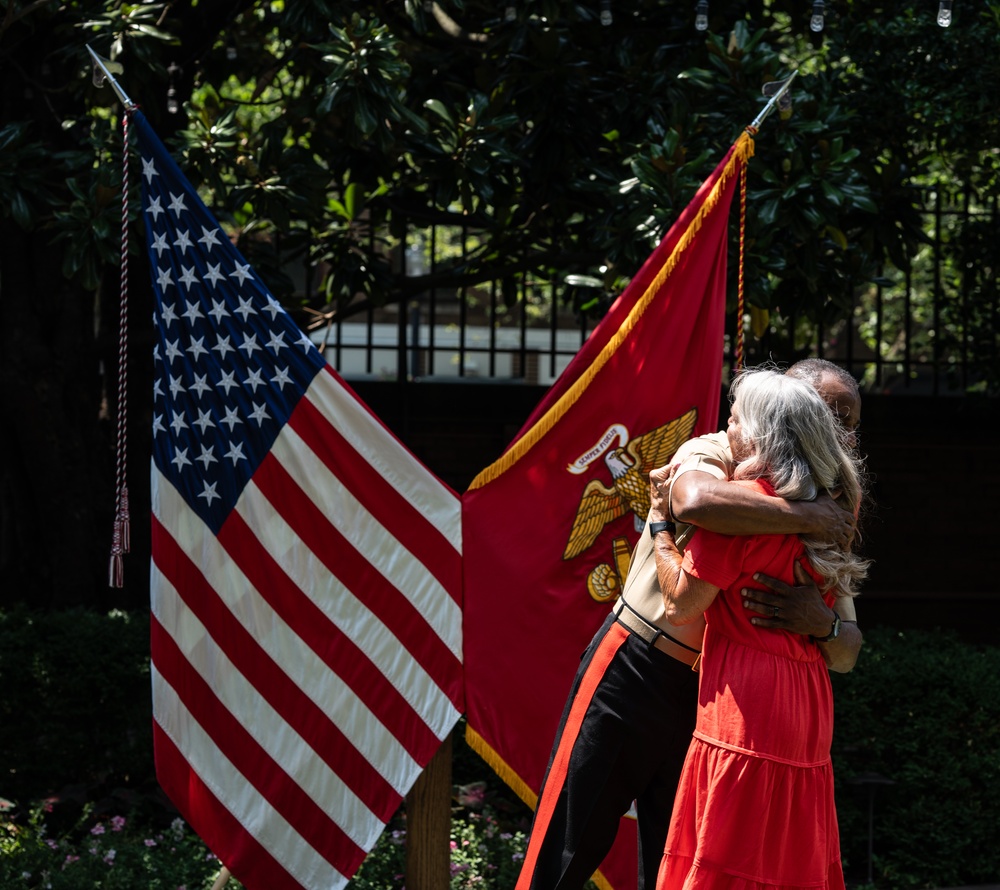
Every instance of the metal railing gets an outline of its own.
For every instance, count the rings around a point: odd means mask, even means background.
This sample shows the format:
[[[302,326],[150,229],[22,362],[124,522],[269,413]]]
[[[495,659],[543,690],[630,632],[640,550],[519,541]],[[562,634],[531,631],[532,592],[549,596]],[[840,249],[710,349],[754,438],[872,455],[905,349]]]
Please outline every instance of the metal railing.
[[[751,365],[769,359],[786,362],[814,354],[849,368],[867,390],[894,394],[957,395],[979,391],[995,394],[1000,387],[1000,308],[995,273],[1000,261],[999,199],[941,187],[926,191],[923,211],[926,243],[906,271],[887,266],[877,280],[856,288],[849,316],[832,325],[811,324],[803,318],[772,316],[766,333],[759,340],[746,332],[746,362]],[[342,319],[314,332],[314,340],[325,348],[328,360],[348,378],[522,381],[543,386],[552,383],[576,353],[598,320],[597,315],[573,307],[566,296],[587,284],[567,284],[567,276],[545,280],[523,272],[512,281],[446,288],[430,287],[409,300]],[[434,226],[411,230],[397,250],[397,266],[405,275],[432,280],[439,264],[463,255],[476,233]],[[727,339],[731,342],[736,318],[729,318]],[[599,289],[593,290],[593,303],[600,299]]]

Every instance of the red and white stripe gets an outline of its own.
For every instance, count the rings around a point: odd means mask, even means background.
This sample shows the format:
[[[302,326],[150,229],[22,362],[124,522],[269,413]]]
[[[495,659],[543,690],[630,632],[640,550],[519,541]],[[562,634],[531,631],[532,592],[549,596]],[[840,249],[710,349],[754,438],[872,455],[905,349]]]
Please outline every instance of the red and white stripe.
[[[209,847],[247,887],[339,888],[350,878],[423,768],[463,712],[460,498],[420,464],[328,368],[316,377],[216,537],[189,508],[175,488],[153,467],[152,665],[157,775],[165,790]]]

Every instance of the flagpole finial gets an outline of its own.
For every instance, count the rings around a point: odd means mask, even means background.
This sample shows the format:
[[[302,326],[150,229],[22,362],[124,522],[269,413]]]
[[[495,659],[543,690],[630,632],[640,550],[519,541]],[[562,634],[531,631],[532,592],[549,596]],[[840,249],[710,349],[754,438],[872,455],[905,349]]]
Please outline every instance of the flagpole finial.
[[[106,81],[110,84],[116,95],[128,111],[137,107],[128,96],[112,74],[112,68],[120,72],[124,71],[121,66],[106,59],[97,54],[88,43],[87,48],[93,61],[94,67],[94,85],[100,87]]]
[[[759,129],[762,123],[773,110],[776,105],[781,105],[781,101],[798,73],[795,69],[788,78],[783,81],[777,81],[764,85],[764,95],[770,95],[770,99],[752,123],[747,127],[747,131],[755,134]]]

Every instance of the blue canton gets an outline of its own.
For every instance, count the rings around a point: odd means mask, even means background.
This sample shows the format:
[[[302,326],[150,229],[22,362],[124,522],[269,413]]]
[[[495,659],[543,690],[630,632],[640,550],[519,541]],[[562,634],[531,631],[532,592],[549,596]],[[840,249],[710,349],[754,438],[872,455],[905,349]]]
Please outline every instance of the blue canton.
[[[272,296],[191,187],[138,110],[131,119],[137,130],[142,162],[142,203],[156,307],[153,317],[156,330],[153,436],[153,457],[157,467],[181,493],[189,505],[216,534],[309,385],[326,363],[316,348]]]

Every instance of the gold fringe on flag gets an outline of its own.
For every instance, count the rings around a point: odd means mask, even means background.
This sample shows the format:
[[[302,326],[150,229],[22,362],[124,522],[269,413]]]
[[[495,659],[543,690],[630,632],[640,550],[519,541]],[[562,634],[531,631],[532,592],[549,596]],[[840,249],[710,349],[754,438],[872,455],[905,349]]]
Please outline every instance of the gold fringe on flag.
[[[744,131],[736,142],[728,162],[697,213],[656,276],[615,334],[604,347],[592,363],[526,434],[496,461],[478,474],[469,486],[469,490],[480,488],[498,478],[519,460],[553,428],[596,377],[614,353],[628,337],[654,298],[677,266],[683,253],[690,245],[700,230],[706,217],[718,203],[724,186],[733,174],[738,160],[744,165],[754,154],[754,143],[750,132]]]
[[[485,740],[471,726],[466,725],[465,736],[467,743],[517,795],[527,805],[533,810],[537,807],[537,795]]]

